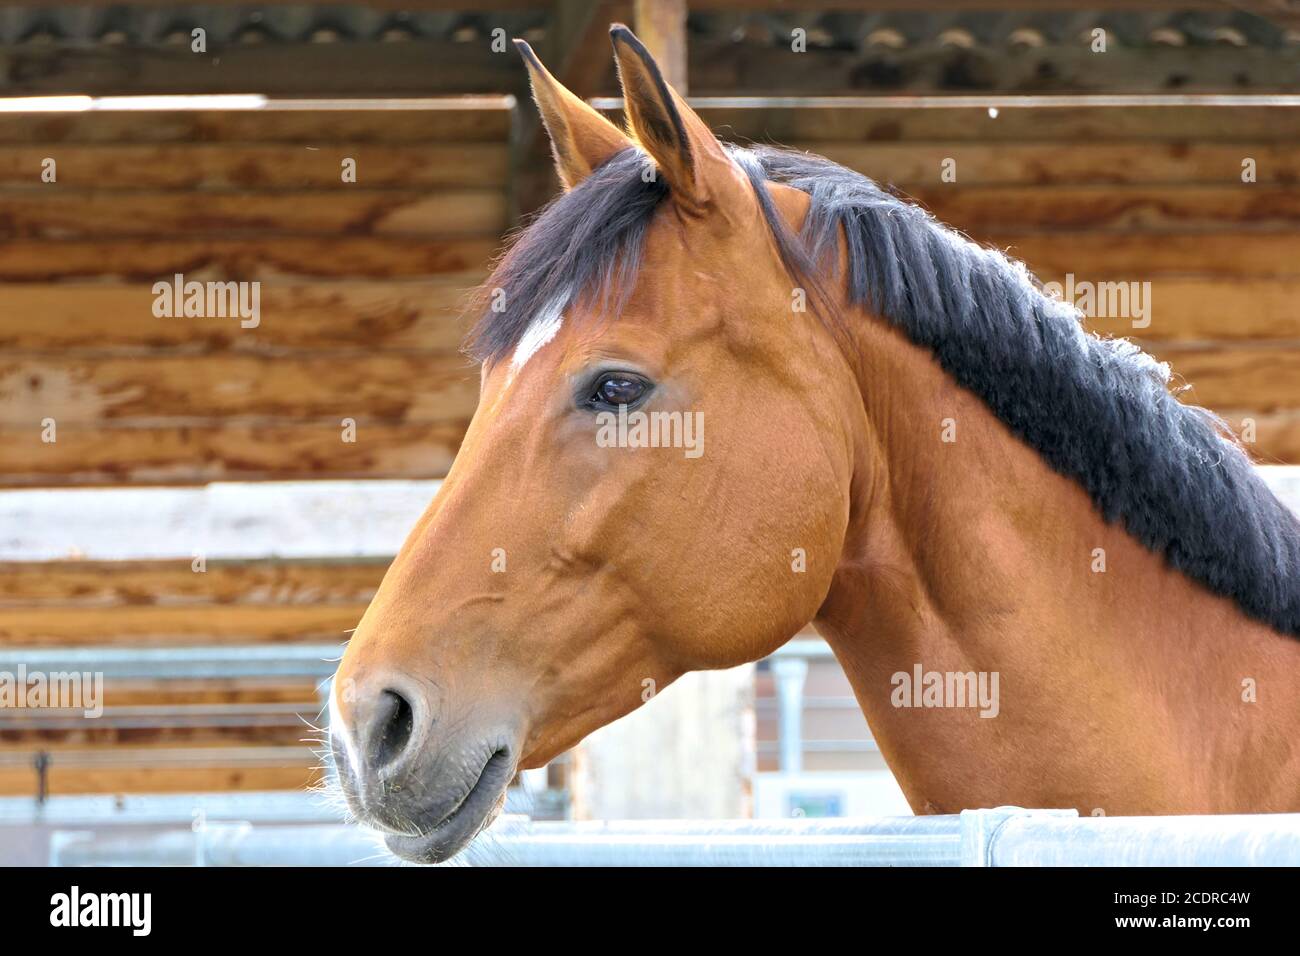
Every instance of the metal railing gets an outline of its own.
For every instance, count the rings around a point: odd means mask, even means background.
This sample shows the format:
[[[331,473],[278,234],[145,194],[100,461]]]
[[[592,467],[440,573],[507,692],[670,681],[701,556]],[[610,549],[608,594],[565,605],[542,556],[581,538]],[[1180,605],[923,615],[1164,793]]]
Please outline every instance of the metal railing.
[[[452,863],[473,866],[1056,866],[1145,866],[1300,865],[1300,814],[1162,817],[1079,817],[1076,811],[1001,808],[964,811],[954,816],[717,821],[540,822],[504,816]],[[305,866],[396,865],[374,832],[345,825],[292,827],[233,824],[143,836],[95,835],[58,831],[50,842],[52,865],[300,865]]]
[[[0,648],[0,670],[17,673],[21,667],[28,673],[97,673],[108,679],[173,680],[276,678],[325,679],[333,674],[345,645],[340,642],[286,645],[246,645],[195,647],[18,647]]]

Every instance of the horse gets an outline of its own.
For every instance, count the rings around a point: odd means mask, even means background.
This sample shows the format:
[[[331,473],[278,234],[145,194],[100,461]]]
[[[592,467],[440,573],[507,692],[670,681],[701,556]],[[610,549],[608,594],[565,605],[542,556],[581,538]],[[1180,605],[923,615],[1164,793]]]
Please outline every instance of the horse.
[[[1169,370],[1128,341],[1087,333],[1077,312],[1000,251],[980,246],[859,174],[799,151],[726,145],[668,84],[645,46],[623,25],[610,28],[628,128],[622,130],[557,82],[523,41],[518,42],[564,190],[510,245],[483,288],[467,349],[481,364],[480,400],[452,469],[396,556],[344,652],[330,693],[330,748],[347,806],[404,860],[436,863],[455,855],[497,815],[514,774],[546,763],[690,670],[730,667],[765,658],[811,621],[836,654],[881,751],[916,814],[1013,804],[1105,815],[1300,811],[1300,523],[1271,493],[1223,422],[1172,394]],[[923,675],[976,676],[998,690],[996,708],[964,706]],[[923,682],[905,701],[899,677]]]

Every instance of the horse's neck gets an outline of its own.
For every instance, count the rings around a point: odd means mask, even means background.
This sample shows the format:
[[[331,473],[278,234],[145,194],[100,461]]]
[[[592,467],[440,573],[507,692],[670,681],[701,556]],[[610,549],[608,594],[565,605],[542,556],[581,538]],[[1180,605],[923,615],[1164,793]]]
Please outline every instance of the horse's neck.
[[[1051,470],[1036,452],[1013,436],[977,397],[956,385],[929,356],[882,323],[861,320],[863,410],[848,540],[841,565],[817,623],[838,654],[884,753],[917,811],[1003,804],[1074,807],[1106,813],[1300,809],[1300,750],[1291,749],[1300,723],[1300,642],[1278,635],[1167,565],[1117,526],[1104,523],[1081,486]],[[895,674],[913,675],[918,664],[924,672],[998,674],[997,717],[980,717],[979,708],[894,706]]]

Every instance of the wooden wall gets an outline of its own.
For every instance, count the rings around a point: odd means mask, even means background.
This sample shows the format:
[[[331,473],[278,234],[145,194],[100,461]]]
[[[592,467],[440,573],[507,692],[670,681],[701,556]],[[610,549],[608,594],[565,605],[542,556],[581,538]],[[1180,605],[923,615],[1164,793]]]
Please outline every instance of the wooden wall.
[[[228,479],[437,478],[446,472],[476,402],[478,374],[459,353],[458,305],[484,272],[510,220],[512,111],[505,100],[482,99],[391,108],[332,108],[144,113],[0,114],[0,487],[199,484]],[[1124,319],[1095,322],[1099,331],[1139,337],[1193,387],[1186,397],[1220,411],[1234,425],[1257,420],[1256,452],[1264,461],[1300,462],[1300,111],[1263,107],[1002,107],[995,118],[983,107],[858,102],[775,107],[733,101],[705,106],[704,117],[729,136],[806,147],[891,184],[976,238],[1009,250],[1046,279],[1152,281],[1152,324],[1138,333]],[[384,571],[384,559],[216,561],[197,575],[186,561],[87,562],[69,554],[64,561],[0,561],[0,651],[6,646],[245,644],[341,639],[359,618]],[[72,730],[8,721],[0,727],[0,792],[32,793],[31,755],[44,748],[55,755],[48,781],[53,792],[295,786],[315,773],[301,718],[315,719],[316,691],[310,684],[214,684],[116,688],[114,720]],[[232,318],[155,318],[152,284],[177,272],[198,280],[262,281],[261,323],[249,330]],[[142,727],[130,707],[245,708],[248,721]],[[1241,182],[1241,160],[1258,163],[1258,183]],[[356,159],[358,182],[342,183],[340,163]],[[57,161],[57,184],[40,182],[45,158]],[[941,162],[956,160],[956,183],[940,181]],[[57,442],[41,441],[46,418],[57,422]],[[356,442],[343,442],[344,418],[357,422]],[[107,749],[125,757],[109,766],[97,761]]]
[[[437,476],[445,472],[477,399],[476,373],[457,351],[461,331],[454,320],[464,291],[476,283],[507,224],[509,100],[487,97],[461,108],[329,109],[208,112],[0,115],[0,485],[187,483],[236,478]],[[261,281],[261,324],[243,329],[236,318],[155,318],[153,284],[179,273],[192,280]],[[57,183],[40,181],[45,158],[56,161]],[[343,160],[356,160],[357,182],[342,182]],[[57,442],[43,442],[41,421],[57,422]],[[356,442],[341,441],[344,418],[357,422]]]
[[[308,477],[437,477],[445,472],[476,401],[476,373],[458,352],[457,307],[496,249],[508,221],[509,111],[500,105],[481,109],[325,110],[173,114],[87,113],[0,120],[0,485],[187,483],[224,479]],[[1138,336],[1194,387],[1187,395],[1235,421],[1249,414],[1258,420],[1257,452],[1266,460],[1300,461],[1295,293],[1300,290],[1300,111],[1272,108],[1003,108],[995,119],[982,108],[852,108],[706,108],[707,119],[733,135],[812,149],[896,186],[960,229],[1022,258],[1045,279],[1152,281],[1153,322],[1142,331],[1123,320],[1097,322],[1100,331]],[[261,280],[262,320],[253,330],[230,318],[155,318],[152,283],[178,272],[195,279]],[[359,182],[340,182],[342,158],[356,158]],[[38,178],[45,156],[58,162],[57,184]],[[1258,183],[1240,181],[1244,157],[1258,162]],[[939,182],[941,162],[956,160],[956,183]],[[45,418],[57,421],[57,442],[41,441]],[[357,422],[356,442],[341,441],[344,418]]]

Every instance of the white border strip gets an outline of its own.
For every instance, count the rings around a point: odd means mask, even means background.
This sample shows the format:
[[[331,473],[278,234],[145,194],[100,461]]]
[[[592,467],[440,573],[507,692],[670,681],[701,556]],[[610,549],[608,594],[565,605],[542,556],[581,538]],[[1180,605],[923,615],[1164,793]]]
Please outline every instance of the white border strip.
[[[392,558],[436,493],[441,481],[374,480],[352,481],[217,483],[197,488],[26,489],[0,492],[0,561],[88,560],[245,559],[274,558]]]

